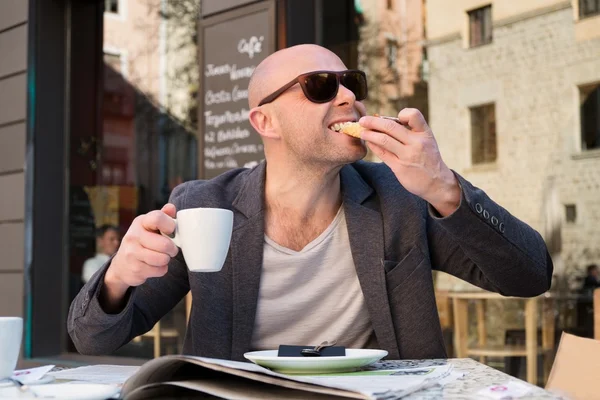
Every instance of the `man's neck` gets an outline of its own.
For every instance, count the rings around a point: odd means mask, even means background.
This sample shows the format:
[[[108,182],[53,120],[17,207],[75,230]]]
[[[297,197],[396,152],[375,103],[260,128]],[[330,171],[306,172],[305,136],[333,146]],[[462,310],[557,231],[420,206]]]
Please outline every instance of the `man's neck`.
[[[268,213],[272,212],[277,213],[282,212],[299,220],[324,219],[332,219],[336,214],[341,204],[341,197],[339,172],[341,167],[330,169],[285,168],[267,163],[265,191],[265,200]]]

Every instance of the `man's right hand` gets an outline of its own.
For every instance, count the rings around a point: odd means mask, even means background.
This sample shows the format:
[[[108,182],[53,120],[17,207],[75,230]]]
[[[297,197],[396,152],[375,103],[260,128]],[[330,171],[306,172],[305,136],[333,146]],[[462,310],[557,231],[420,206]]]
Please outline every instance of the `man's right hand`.
[[[119,312],[124,305],[125,296],[129,287],[142,285],[148,278],[164,276],[167,272],[169,261],[178,254],[179,249],[171,240],[160,233],[171,234],[175,228],[175,223],[172,218],[176,217],[176,210],[175,205],[168,203],[160,211],[156,210],[135,218],[122,240],[121,245],[113,259],[104,277],[104,283],[100,299],[101,304],[106,312]]]

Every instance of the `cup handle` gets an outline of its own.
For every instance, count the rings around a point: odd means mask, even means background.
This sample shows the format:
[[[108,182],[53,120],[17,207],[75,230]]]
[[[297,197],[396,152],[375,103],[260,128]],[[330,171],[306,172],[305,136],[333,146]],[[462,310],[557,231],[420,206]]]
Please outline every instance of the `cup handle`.
[[[180,248],[181,248],[180,237],[179,239],[178,228],[178,224],[177,219],[173,218],[171,218],[175,223],[175,230],[170,234],[166,234],[160,231],[161,235],[162,235],[172,240],[175,245]]]

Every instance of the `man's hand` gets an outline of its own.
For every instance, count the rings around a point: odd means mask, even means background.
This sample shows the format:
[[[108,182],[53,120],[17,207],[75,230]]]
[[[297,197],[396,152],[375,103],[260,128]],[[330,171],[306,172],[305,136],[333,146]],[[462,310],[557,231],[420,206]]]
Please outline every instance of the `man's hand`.
[[[400,182],[407,190],[429,202],[443,217],[449,215],[457,209],[460,203],[461,193],[460,187],[455,176],[442,160],[434,135],[423,116],[418,110],[406,108],[402,110],[398,115],[401,125],[393,120],[369,116],[362,117],[359,122],[364,129],[361,134],[361,138],[365,140],[369,148],[386,164],[390,167]]]
[[[149,213],[136,217],[123,238],[119,249],[113,259],[105,275],[103,288],[100,298],[103,308],[108,312],[117,312],[122,308],[125,295],[129,287],[142,285],[148,278],[164,276],[168,270],[168,264],[172,257],[176,256],[179,251],[177,247],[169,238],[162,236],[160,232],[171,234],[175,228],[175,223],[172,218],[176,217],[176,210],[174,204],[166,204],[160,211],[156,210]]]

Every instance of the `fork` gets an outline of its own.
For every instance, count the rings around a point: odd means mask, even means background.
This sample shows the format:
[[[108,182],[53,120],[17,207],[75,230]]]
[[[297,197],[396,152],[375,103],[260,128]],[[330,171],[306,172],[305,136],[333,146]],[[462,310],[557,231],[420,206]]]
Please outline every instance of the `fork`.
[[[305,356],[320,356],[320,351],[324,348],[333,346],[337,343],[336,342],[335,340],[330,342],[326,341],[322,342],[320,345],[316,346],[312,349],[303,349],[301,350],[301,354]]]

